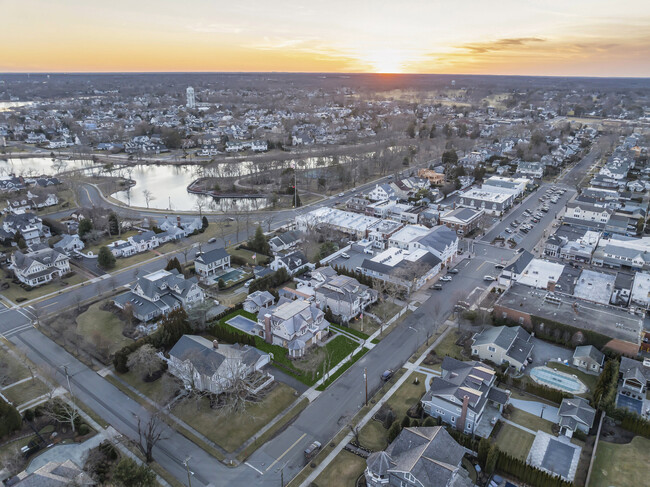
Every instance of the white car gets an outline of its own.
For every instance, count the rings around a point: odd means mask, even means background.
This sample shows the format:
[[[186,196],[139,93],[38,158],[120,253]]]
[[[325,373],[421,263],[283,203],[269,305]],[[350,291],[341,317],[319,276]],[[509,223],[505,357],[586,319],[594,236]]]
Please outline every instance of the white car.
[[[491,282],[496,280],[496,278],[492,276],[488,275],[485,275],[484,277],[484,281],[486,281]]]
[[[448,275],[446,275],[442,277],[441,276],[440,281],[445,282],[447,282],[452,281],[452,277]]]
[[[343,197],[345,194],[342,192],[338,194],[338,197]]]

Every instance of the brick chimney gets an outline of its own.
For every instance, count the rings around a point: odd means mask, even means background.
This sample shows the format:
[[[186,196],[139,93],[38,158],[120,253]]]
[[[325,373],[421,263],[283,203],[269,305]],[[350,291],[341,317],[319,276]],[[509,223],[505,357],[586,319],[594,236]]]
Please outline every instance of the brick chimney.
[[[469,396],[465,395],[463,398],[463,402],[461,415],[456,425],[458,430],[462,432],[464,431],[465,427],[465,421],[467,416],[467,412],[469,403]]]
[[[181,220],[180,216],[177,216],[177,225],[180,229],[181,225]]]
[[[271,314],[266,314],[264,315],[265,337],[265,341],[270,344],[272,343],[271,319]]]

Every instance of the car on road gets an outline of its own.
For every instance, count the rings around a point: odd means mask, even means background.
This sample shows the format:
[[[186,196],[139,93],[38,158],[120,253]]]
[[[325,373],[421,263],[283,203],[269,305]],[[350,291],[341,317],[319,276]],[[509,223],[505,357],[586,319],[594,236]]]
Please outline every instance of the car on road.
[[[215,243],[217,242],[217,238],[215,237],[208,239],[208,243]]]
[[[229,222],[235,221],[235,218],[231,217],[227,217],[226,220],[227,221],[231,221]]]
[[[511,228],[507,227],[506,229],[505,227],[505,231],[510,234],[514,232],[513,231]]]
[[[438,283],[436,283],[433,287],[432,285],[432,289],[437,290],[442,290],[443,288],[442,284]]]
[[[318,452],[321,448],[321,443],[317,441],[313,441],[304,451],[304,455],[307,462],[308,462],[313,458],[315,457]]]
[[[458,274],[459,270],[455,268],[451,269],[449,269],[448,272],[450,274]]]
[[[345,259],[349,259],[350,257],[350,255],[346,253],[341,253],[340,256]]]
[[[448,275],[446,275],[442,277],[441,276],[440,281],[445,282],[447,282],[452,281],[452,277]]]
[[[345,194],[342,192],[338,194],[338,197],[343,197]]]
[[[383,381],[387,381],[393,376],[394,372],[392,369],[386,369],[382,374],[381,378]]]
[[[492,282],[496,280],[496,278],[492,276],[488,275],[485,275],[483,279],[484,279],[484,281]]]
[[[495,264],[495,269],[504,269],[506,265],[498,263],[500,264]]]

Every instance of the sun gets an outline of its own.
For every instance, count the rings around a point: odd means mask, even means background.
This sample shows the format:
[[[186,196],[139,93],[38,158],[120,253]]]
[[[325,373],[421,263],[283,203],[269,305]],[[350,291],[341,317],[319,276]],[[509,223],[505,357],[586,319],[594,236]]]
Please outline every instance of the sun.
[[[380,51],[375,51],[367,53],[363,58],[374,69],[372,69],[375,73],[388,74],[393,74],[402,73],[404,68],[405,56],[403,52],[396,50],[384,50]]]

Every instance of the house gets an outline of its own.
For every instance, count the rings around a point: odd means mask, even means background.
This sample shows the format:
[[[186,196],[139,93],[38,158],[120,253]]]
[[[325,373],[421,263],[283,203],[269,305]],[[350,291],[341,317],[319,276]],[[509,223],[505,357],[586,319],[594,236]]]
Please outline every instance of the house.
[[[224,270],[230,268],[231,262],[231,257],[224,248],[219,248],[204,252],[197,253],[194,261],[196,273],[204,279],[216,274],[218,270]]]
[[[483,209],[485,213],[498,216],[503,214],[512,206],[514,198],[514,194],[507,192],[484,189],[472,188],[459,196],[458,205],[462,207],[467,207],[475,209]]]
[[[250,380],[252,375],[262,370],[270,361],[270,355],[250,346],[237,344],[231,345],[219,343],[215,340],[211,341],[197,335],[183,335],[169,351],[168,370],[171,374],[180,379],[188,390],[201,390],[219,394],[232,385],[233,381],[250,381],[251,385],[255,384],[259,390],[261,385],[266,384],[269,380],[255,381]]]
[[[408,294],[419,289],[441,271],[441,260],[430,252],[420,249],[409,251],[392,247],[362,262],[360,270],[364,275],[403,287]]]
[[[50,238],[51,234],[48,226],[43,224],[42,219],[31,213],[26,212],[24,213],[18,213],[8,214],[5,218],[2,225],[2,231],[0,234],[3,238],[13,237],[18,231],[28,246],[32,246]]]
[[[650,380],[650,360],[646,359],[642,362],[622,356],[619,368],[619,374],[622,379],[622,390],[627,390],[639,393],[645,396]]]
[[[477,228],[481,228],[484,220],[485,211],[461,207],[450,211],[440,216],[440,223],[454,230],[459,235],[467,235]]]
[[[148,322],[181,307],[188,308],[203,301],[204,297],[203,291],[199,286],[196,278],[185,279],[175,268],[170,271],[160,270],[138,278],[136,283],[132,285],[131,290],[114,298],[113,302],[119,308],[124,310],[128,305],[131,309],[134,317],[143,322]]]
[[[583,225],[592,226],[597,229],[599,224],[603,226],[609,222],[610,218],[614,212],[612,209],[596,205],[581,201],[573,201],[568,203],[567,202],[564,218],[568,223],[573,223]]]
[[[530,334],[520,326],[510,327],[506,326],[487,328],[478,333],[473,336],[472,351],[472,355],[476,355],[482,360],[489,360],[499,366],[505,362],[514,367],[520,372],[526,365],[532,353],[533,347],[532,338]]]
[[[7,206],[4,212],[17,213],[22,213],[28,210],[36,210],[55,205],[59,202],[58,197],[54,194],[51,193],[47,194],[34,194],[28,191],[27,194],[21,197],[7,200]]]
[[[14,487],[61,487],[73,485],[78,487],[96,485],[96,482],[77,465],[73,461],[68,459],[63,462],[49,462],[30,473],[25,471],[19,474],[6,484]]]
[[[73,235],[64,235],[61,240],[53,245],[53,248],[68,255],[72,254],[76,251],[83,249],[85,245],[84,243],[77,234]]]
[[[160,241],[156,233],[152,231],[148,231],[132,236],[128,238],[128,242],[135,248],[135,252],[138,253],[153,249],[160,245]]]
[[[269,245],[271,249],[274,254],[288,250],[296,246],[297,244],[302,242],[302,237],[298,232],[294,231],[288,231],[269,239]]]
[[[529,176],[535,178],[540,179],[544,176],[545,165],[540,162],[532,162],[520,161],[517,166],[517,174],[524,176]]]
[[[463,362],[450,357],[445,357],[441,365],[441,376],[433,378],[429,391],[426,392],[421,401],[425,413],[433,417],[440,418],[444,422],[467,434],[480,434],[484,431],[478,431],[488,406],[495,407],[500,411],[502,407],[506,405],[509,399],[509,392],[496,388],[496,377],[494,369],[476,361]],[[489,421],[488,414],[484,418]]]
[[[593,426],[596,413],[595,409],[591,407],[586,399],[579,397],[573,397],[571,398],[564,398],[561,403],[558,413],[559,419],[560,433],[568,437],[572,437],[575,431],[580,431],[586,435]]]
[[[323,339],[329,331],[329,324],[324,318],[324,313],[315,303],[298,299],[293,301],[281,298],[276,306],[260,309],[254,333],[263,338],[268,343],[281,346],[289,350],[289,356],[295,358],[303,356],[307,347],[315,344]]]
[[[16,278],[26,285],[34,287],[45,284],[57,278],[60,278],[70,272],[70,260],[68,256],[56,250],[46,247],[25,254],[21,251],[17,251],[12,255],[10,268],[14,271]]]
[[[374,452],[367,458],[364,476],[368,487],[413,487],[430,486],[443,487],[447,486],[460,487],[469,487],[474,484],[469,478],[468,473],[460,466],[466,450],[454,440],[444,427],[437,426],[433,427],[405,427],[390,445],[383,451]]]
[[[580,368],[593,372],[600,373],[604,364],[605,355],[592,345],[588,345],[576,347],[573,356],[573,365]]]
[[[295,251],[290,253],[277,255],[271,263],[270,267],[273,271],[277,271],[281,268],[285,268],[290,275],[294,275],[303,269],[309,268],[312,266],[301,251]]]
[[[420,169],[418,173],[418,177],[427,179],[431,185],[441,186],[445,184],[445,177],[444,172],[440,173],[434,170],[428,169]]]
[[[533,254],[527,251],[518,254],[517,258],[503,269],[499,278],[499,284],[505,285],[509,285],[513,282],[518,280],[523,274],[525,270],[534,258]]]
[[[389,184],[384,183],[382,184],[377,184],[375,188],[369,192],[367,196],[369,200],[374,201],[382,201],[392,199],[396,197],[396,193],[394,188]]]
[[[121,257],[128,257],[137,253],[138,252],[137,247],[133,245],[131,241],[118,240],[107,245],[107,247],[116,258]]]
[[[272,294],[267,291],[255,291],[247,296],[243,304],[243,309],[250,313],[258,313],[262,308],[266,308],[274,304],[275,299]]]
[[[377,301],[378,297],[378,292],[365,285],[360,284],[356,279],[346,276],[336,276],[328,278],[315,289],[315,300],[320,304],[320,308],[325,310],[329,308],[334,315],[339,316],[342,322],[348,322],[361,313],[371,304]]]

